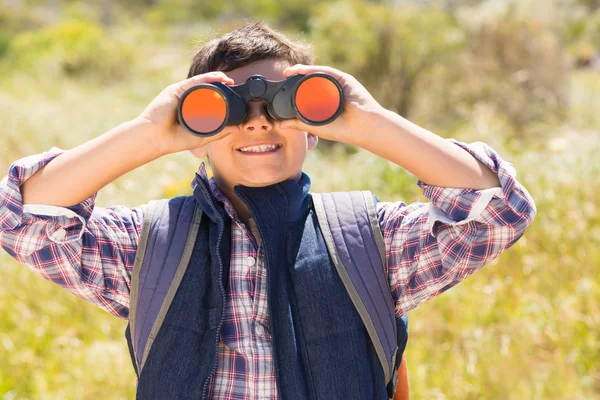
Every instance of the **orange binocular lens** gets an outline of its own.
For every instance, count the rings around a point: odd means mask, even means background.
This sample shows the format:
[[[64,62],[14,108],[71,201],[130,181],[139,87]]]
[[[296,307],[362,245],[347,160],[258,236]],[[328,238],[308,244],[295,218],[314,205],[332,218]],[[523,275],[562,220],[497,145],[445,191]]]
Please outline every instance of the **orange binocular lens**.
[[[200,132],[212,132],[219,128],[223,123],[226,117],[227,107],[226,101],[221,93],[210,88],[202,87],[189,93],[186,97],[182,105],[181,110],[182,116],[188,126],[194,130]]]
[[[340,105],[341,99],[340,92],[335,84],[329,79],[317,76],[309,78],[300,83],[298,87],[294,98],[296,110],[307,120],[319,123],[327,120],[333,117],[336,113]]]

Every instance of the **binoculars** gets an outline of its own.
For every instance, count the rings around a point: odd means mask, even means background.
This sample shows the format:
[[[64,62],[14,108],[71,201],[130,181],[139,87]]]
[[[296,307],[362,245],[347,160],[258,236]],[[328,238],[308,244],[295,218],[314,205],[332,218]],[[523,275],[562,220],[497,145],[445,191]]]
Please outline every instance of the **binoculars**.
[[[343,109],[344,102],[343,89],[336,79],[325,73],[316,72],[305,75],[295,74],[282,81],[270,81],[259,75],[253,75],[240,85],[229,86],[220,82],[199,84],[187,90],[180,98],[177,110],[178,119],[181,125],[194,135],[203,137],[215,135],[227,126],[239,125],[247,119],[247,102],[257,100],[266,100],[266,110],[273,119],[279,121],[296,118],[307,124],[316,126],[328,124],[337,118]]]

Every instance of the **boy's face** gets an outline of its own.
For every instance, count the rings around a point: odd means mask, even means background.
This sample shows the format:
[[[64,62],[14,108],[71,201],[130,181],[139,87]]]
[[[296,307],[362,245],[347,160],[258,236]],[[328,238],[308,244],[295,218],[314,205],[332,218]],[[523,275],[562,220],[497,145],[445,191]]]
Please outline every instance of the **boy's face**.
[[[191,150],[198,158],[208,155],[216,182],[222,189],[232,190],[234,186],[239,184],[252,187],[266,186],[290,179],[299,179],[307,151],[315,147],[317,142],[316,136],[292,129],[280,129],[280,121],[274,121],[268,114],[265,101],[253,101],[248,103],[248,114],[246,120],[238,126],[238,131],[200,148]],[[243,83],[252,75],[259,74],[270,80],[277,81],[284,80],[283,71],[290,63],[271,59],[258,61],[225,73],[238,85]],[[276,145],[276,149],[268,151],[258,151],[249,147],[258,145]]]

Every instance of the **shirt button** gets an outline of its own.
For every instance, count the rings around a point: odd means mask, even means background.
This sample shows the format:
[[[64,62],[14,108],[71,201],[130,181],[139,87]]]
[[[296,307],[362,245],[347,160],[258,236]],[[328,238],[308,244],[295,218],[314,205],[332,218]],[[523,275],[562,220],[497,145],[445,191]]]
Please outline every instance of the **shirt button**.
[[[246,257],[245,261],[245,265],[247,266],[251,266],[255,265],[256,261],[255,258],[248,256],[250,257]]]
[[[64,228],[60,228],[50,234],[49,237],[52,241],[64,241],[64,240],[66,236],[66,231]]]
[[[261,325],[260,324],[256,324],[255,327],[255,332],[257,336],[261,337],[263,336],[265,332],[265,328]]]

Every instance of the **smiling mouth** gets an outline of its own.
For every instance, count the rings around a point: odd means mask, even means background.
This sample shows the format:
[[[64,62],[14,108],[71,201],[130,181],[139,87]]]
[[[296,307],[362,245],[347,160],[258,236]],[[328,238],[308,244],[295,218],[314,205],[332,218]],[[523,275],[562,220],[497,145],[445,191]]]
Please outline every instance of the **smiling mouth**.
[[[250,155],[253,154],[260,154],[271,153],[276,152],[280,147],[281,149],[282,145],[276,144],[268,144],[264,145],[260,145],[243,147],[236,150],[239,152]]]

